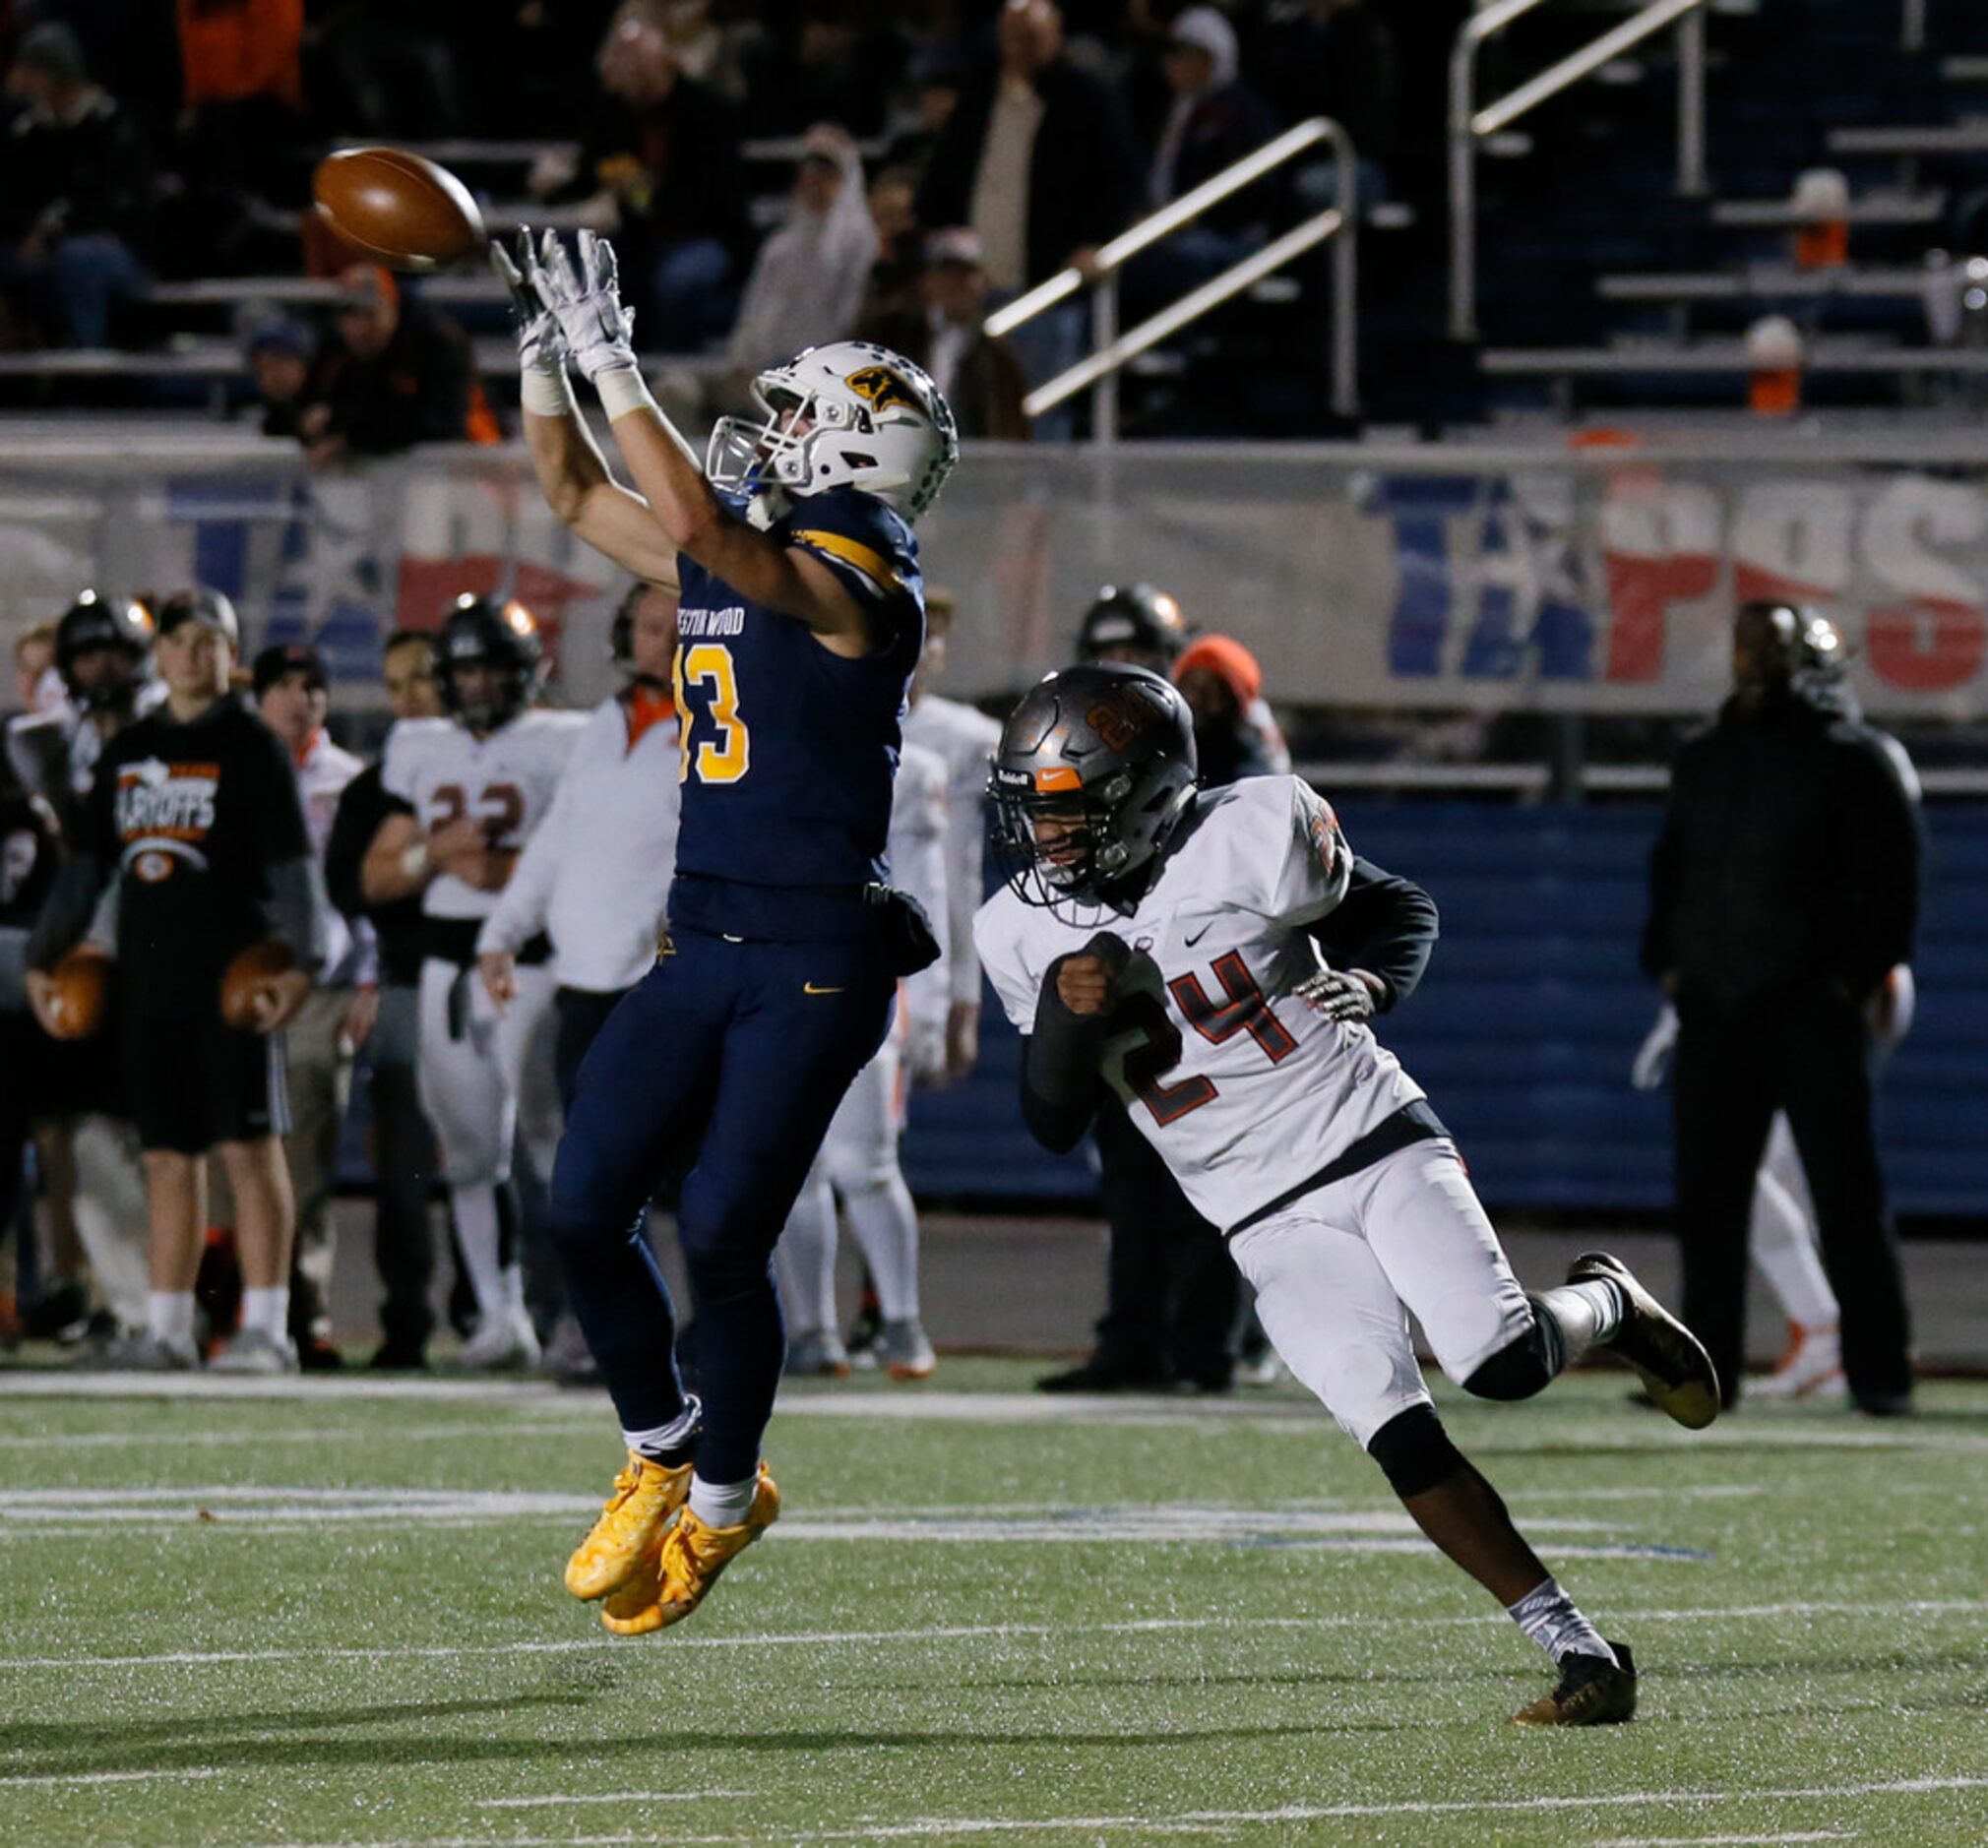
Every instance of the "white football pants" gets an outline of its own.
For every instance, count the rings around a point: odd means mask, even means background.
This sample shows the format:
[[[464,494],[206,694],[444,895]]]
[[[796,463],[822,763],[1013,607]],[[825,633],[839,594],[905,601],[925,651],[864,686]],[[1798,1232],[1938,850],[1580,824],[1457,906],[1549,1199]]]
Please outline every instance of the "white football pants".
[[[472,967],[459,989],[457,965],[434,957],[423,963],[419,995],[418,1082],[422,1105],[434,1129],[466,1267],[483,1315],[507,1313],[519,1291],[506,1277],[497,1191],[511,1179],[513,1141],[521,1140],[535,1176],[548,1182],[563,1124],[554,1072],[556,981],[551,963],[516,967],[516,996],[500,1015]],[[451,1034],[451,990],[458,991],[459,1033]]]
[[[905,1116],[902,1008],[898,1022],[876,1057],[859,1073],[839,1108],[776,1249],[776,1271],[786,1321],[793,1333],[808,1333],[837,1326],[835,1281],[839,1202],[868,1265],[886,1322],[918,1317],[918,1232],[915,1210],[900,1167],[899,1146]]]
[[[1451,1142],[1431,1139],[1414,1143],[1340,1181],[1316,1190],[1229,1239],[1231,1257],[1256,1290],[1258,1317],[1279,1356],[1363,1449],[1380,1429],[1404,1410],[1429,1401],[1409,1330],[1412,1311],[1447,1376],[1461,1385],[1487,1359],[1527,1333],[1533,1314]]]

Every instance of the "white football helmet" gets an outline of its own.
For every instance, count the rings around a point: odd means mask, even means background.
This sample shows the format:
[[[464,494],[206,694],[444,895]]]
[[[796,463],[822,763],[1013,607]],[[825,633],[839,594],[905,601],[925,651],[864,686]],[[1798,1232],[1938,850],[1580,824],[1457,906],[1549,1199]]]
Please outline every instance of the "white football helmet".
[[[890,349],[867,341],[841,340],[808,348],[787,363],[767,369],[754,379],[753,396],[766,414],[762,421],[732,415],[716,420],[708,445],[705,473],[715,487],[751,494],[776,488],[796,499],[842,485],[873,493],[913,523],[932,504],[959,458],[956,422],[941,393],[923,370]]]

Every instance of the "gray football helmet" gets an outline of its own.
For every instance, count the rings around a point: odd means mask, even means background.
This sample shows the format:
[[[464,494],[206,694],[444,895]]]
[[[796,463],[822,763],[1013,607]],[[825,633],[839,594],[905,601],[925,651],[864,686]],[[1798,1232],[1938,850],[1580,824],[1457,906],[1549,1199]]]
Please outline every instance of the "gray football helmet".
[[[1065,902],[1123,908],[1192,800],[1198,773],[1192,717],[1185,701],[1168,681],[1141,667],[1090,663],[1048,675],[1025,695],[1006,721],[988,785],[996,813],[996,844],[1018,895],[1028,903],[1052,907]]]

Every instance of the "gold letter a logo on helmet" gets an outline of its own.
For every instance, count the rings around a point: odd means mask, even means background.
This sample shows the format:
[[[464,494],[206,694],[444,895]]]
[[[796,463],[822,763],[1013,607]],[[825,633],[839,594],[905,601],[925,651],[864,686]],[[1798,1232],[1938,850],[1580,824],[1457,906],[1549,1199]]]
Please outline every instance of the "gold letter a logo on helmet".
[[[845,383],[851,391],[870,401],[876,410],[882,411],[894,404],[901,404],[916,411],[922,408],[917,395],[901,376],[890,368],[878,365],[862,369],[848,376]]]

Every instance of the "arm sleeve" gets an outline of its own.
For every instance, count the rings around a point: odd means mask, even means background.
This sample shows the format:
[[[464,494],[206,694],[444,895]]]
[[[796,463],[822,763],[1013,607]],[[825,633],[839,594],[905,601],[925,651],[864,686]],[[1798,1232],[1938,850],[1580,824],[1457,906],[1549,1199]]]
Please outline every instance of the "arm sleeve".
[[[1067,956],[1052,960],[1042,979],[1035,1014],[1035,1029],[1024,1042],[1021,1098],[1024,1119],[1034,1139],[1053,1152],[1068,1152],[1084,1135],[1095,1113],[1100,1085],[1100,1059],[1114,1019],[1111,1011],[1081,1016],[1065,1007],[1057,990],[1057,973]],[[1130,947],[1110,933],[1098,933],[1079,954],[1100,955],[1118,974],[1130,959]]]
[[[315,977],[322,969],[326,958],[328,902],[322,871],[309,853],[272,863],[268,869],[269,893],[266,909],[273,934],[289,946],[299,967]]]
[[[1280,837],[1274,876],[1263,905],[1265,916],[1292,930],[1309,926],[1336,909],[1347,892],[1353,857],[1330,803],[1299,778],[1275,778],[1289,793],[1289,810],[1278,819]]]
[[[1640,959],[1644,974],[1658,982],[1675,970],[1673,920],[1679,881],[1680,856],[1674,794],[1651,853],[1649,883],[1649,906],[1641,945]]]
[[[1436,904],[1419,885],[1354,856],[1344,898],[1335,910],[1308,930],[1336,968],[1362,970],[1380,977],[1388,988],[1383,1010],[1392,1008],[1414,992],[1424,973],[1440,930]]]
[[[1920,850],[1917,816],[1894,761],[1872,737],[1845,751],[1848,790],[1844,806],[1852,865],[1843,906],[1843,924],[1835,973],[1859,999],[1873,993],[1894,965],[1911,961],[1917,915]]]

